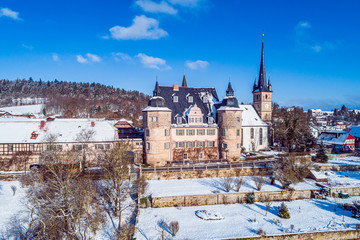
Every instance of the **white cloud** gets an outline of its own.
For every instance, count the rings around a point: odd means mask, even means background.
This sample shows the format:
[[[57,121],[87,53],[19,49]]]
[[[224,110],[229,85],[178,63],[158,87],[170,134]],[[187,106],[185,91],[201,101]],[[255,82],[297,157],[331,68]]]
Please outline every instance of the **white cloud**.
[[[101,60],[101,58],[97,55],[89,53],[88,52],[85,56],[85,57],[81,55],[77,55],[76,58],[79,63],[85,63],[96,62],[100,62]]]
[[[168,0],[171,4],[176,5],[178,5],[186,7],[195,7],[203,0]]]
[[[25,44],[21,44],[22,47],[27,49],[32,50],[33,48],[33,47]]]
[[[208,61],[198,60],[196,61],[188,61],[186,62],[186,66],[189,67],[189,68],[194,70],[202,68],[203,69],[208,67],[209,63]]]
[[[140,53],[136,55],[140,60],[140,61],[145,67],[154,69],[163,70],[167,70],[172,68],[166,64],[166,60],[160,58],[149,56],[143,53]]]
[[[87,53],[86,56],[88,57],[89,61],[96,62],[100,62],[101,60],[101,58],[97,55],[89,53]]]
[[[131,61],[132,59],[132,57],[125,53],[118,52],[116,53],[111,54],[113,55],[115,60],[118,61],[120,61],[120,59],[124,61]]]
[[[58,54],[54,53],[53,52],[52,57],[53,61],[58,62],[60,60]]]
[[[11,9],[7,8],[1,8],[0,11],[0,17],[7,17],[11,18],[15,20],[22,20],[19,17],[19,12],[12,11]]]
[[[177,10],[167,3],[168,2],[162,1],[158,3],[150,0],[138,0],[134,3],[136,4],[142,8],[145,12],[158,13],[164,13],[168,14],[173,15],[177,14]]]
[[[133,24],[129,27],[115,26],[110,29],[111,37],[115,39],[121,39],[126,40],[131,39],[135,40],[142,39],[158,39],[164,37],[168,35],[168,33],[159,27],[159,23],[156,19],[145,17],[147,16],[142,15],[140,16],[136,16],[133,21]]]

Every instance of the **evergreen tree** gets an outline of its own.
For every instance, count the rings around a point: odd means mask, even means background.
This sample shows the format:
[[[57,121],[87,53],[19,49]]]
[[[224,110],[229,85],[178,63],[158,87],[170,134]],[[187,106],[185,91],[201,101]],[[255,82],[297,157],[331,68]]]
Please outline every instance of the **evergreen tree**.
[[[290,213],[288,209],[288,208],[285,203],[282,203],[279,209],[278,216],[285,219],[289,219],[290,217]]]
[[[322,141],[319,148],[319,151],[318,149],[317,153],[315,157],[315,161],[323,163],[327,163],[328,159],[328,157],[326,153],[326,151],[327,153],[326,148]]]

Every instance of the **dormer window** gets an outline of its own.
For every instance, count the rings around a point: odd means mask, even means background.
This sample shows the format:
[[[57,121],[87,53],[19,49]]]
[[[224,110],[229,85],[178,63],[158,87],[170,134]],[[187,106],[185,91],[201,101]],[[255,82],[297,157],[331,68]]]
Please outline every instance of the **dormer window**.
[[[173,102],[178,102],[178,96],[175,96],[174,94],[173,98]]]
[[[191,103],[193,103],[193,96],[189,96],[188,98],[188,102]]]
[[[213,124],[214,122],[214,118],[212,117],[208,117],[208,122],[209,124]]]
[[[207,98],[205,96],[203,99],[203,103],[207,103]]]
[[[177,117],[177,124],[181,124],[182,122],[182,117]]]
[[[38,135],[34,130],[31,134],[31,138],[30,136],[31,139],[35,139],[39,136]]]

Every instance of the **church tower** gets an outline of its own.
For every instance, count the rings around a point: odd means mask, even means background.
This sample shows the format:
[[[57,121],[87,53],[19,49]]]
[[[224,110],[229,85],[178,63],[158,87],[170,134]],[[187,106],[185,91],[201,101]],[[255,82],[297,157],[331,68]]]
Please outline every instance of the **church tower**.
[[[263,121],[268,124],[270,124],[272,119],[272,87],[270,81],[270,76],[267,82],[266,77],[265,71],[264,52],[264,39],[263,37],[262,44],[261,58],[259,76],[255,81],[253,88],[253,105]]]

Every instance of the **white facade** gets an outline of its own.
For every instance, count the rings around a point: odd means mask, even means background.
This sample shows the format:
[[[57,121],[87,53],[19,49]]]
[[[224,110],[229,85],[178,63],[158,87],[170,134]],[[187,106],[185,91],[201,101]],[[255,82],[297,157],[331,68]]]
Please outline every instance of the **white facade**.
[[[268,125],[262,121],[260,117],[252,105],[239,105],[242,111],[242,145],[245,149],[246,152],[258,151],[268,148]]]

